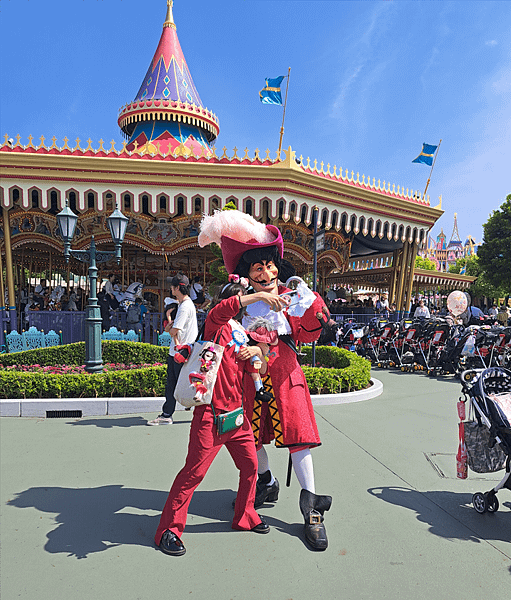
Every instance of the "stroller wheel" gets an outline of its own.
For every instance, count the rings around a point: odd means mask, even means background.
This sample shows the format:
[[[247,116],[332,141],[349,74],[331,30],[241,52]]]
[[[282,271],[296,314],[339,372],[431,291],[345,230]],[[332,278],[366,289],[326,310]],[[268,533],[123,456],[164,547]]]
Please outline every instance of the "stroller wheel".
[[[484,514],[488,509],[488,502],[487,497],[482,493],[478,492],[473,495],[472,500],[473,505],[475,510],[480,514]]]
[[[499,506],[499,502],[497,497],[493,494],[488,496],[487,497],[488,508],[487,509],[489,513],[494,513],[498,511]]]

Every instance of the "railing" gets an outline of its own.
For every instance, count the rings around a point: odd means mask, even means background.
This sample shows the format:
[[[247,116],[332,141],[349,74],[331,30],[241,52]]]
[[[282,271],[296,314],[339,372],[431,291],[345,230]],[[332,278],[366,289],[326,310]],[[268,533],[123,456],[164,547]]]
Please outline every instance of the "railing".
[[[5,338],[4,331],[10,331],[10,319],[7,311],[3,307],[0,310],[0,352],[4,351],[5,347]]]
[[[82,311],[30,311],[28,317],[30,327],[34,326],[37,330],[46,332],[53,330],[57,333],[62,333],[62,343],[67,344],[85,340],[85,313]]]
[[[77,342],[85,340],[85,311],[33,311],[29,313],[29,326],[34,326],[39,330],[47,332],[53,329],[57,333],[62,332],[62,343],[65,344]],[[163,321],[165,317],[163,313],[146,313],[142,321],[141,338],[143,342],[158,345],[158,333],[162,333],[163,329]],[[126,321],[127,314],[124,312],[116,311],[112,312],[111,325],[122,331],[126,332],[130,329],[130,325]],[[206,317],[205,313],[197,313],[198,326],[201,327]]]
[[[372,312],[368,313],[348,312],[340,314],[336,313],[330,315],[337,323],[341,323],[352,320],[358,323],[368,324],[373,318],[386,318],[391,321],[399,321],[404,317],[405,313],[401,310],[400,312],[388,313],[376,313]]]

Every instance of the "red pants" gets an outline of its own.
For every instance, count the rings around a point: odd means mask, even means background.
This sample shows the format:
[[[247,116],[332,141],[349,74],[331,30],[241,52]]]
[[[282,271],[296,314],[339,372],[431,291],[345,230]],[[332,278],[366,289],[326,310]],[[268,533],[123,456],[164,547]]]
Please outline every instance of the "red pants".
[[[240,472],[239,484],[232,525],[233,529],[250,530],[262,521],[254,509],[255,490],[257,477],[257,458],[251,425],[245,416],[244,425],[219,437],[217,432],[212,411],[209,406],[195,407],[191,426],[188,452],[185,465],[175,478],[161,516],[155,537],[155,542],[158,546],[164,532],[169,529],[180,537],[185,527],[189,505],[194,491],[202,481],[215,457],[223,445],[225,445]]]

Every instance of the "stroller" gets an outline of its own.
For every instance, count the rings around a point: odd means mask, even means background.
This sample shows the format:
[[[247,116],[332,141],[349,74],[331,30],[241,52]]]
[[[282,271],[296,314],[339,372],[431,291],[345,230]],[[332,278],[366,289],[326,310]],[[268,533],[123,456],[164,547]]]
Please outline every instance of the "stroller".
[[[469,466],[478,472],[492,472],[505,467],[505,475],[499,484],[486,493],[478,492],[474,494],[472,500],[475,510],[481,514],[488,512],[493,513],[498,510],[499,504],[496,494],[500,489],[505,488],[511,490],[510,466],[511,458],[511,372],[501,367],[492,367],[487,369],[467,370],[461,374],[462,392],[474,411],[477,423],[472,429],[480,429],[477,435],[477,442],[472,449],[467,443],[467,450],[469,457]],[[477,454],[485,454],[490,458],[479,461],[477,456],[473,457],[479,464],[477,470],[471,465],[470,456],[474,449]],[[484,468],[487,459],[489,468]],[[493,451],[491,458],[488,451]]]

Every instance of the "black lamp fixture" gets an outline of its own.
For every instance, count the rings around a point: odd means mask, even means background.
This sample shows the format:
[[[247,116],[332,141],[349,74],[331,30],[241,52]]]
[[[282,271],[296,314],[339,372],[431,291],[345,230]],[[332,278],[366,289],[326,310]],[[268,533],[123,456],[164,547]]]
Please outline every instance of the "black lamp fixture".
[[[101,373],[103,368],[101,341],[101,316],[97,298],[97,282],[98,274],[97,263],[107,262],[115,257],[119,264],[121,257],[121,248],[127,228],[128,220],[119,209],[118,203],[112,215],[107,218],[108,227],[115,245],[115,252],[97,251],[94,236],[92,236],[89,250],[71,250],[71,244],[76,228],[78,217],[69,207],[67,198],[66,205],[56,217],[60,234],[64,243],[64,257],[68,263],[71,256],[81,261],[89,264],[89,297],[86,309],[85,328],[85,368],[88,373]]]
[[[76,225],[79,217],[70,209],[68,199],[66,198],[64,209],[56,216],[60,234],[64,242],[64,255],[66,259],[69,263],[71,242],[74,236]]]
[[[115,210],[107,219],[107,223],[113,240],[115,245],[115,256],[119,264],[121,256],[121,246],[123,242],[129,219],[120,211],[118,202],[115,209]]]

